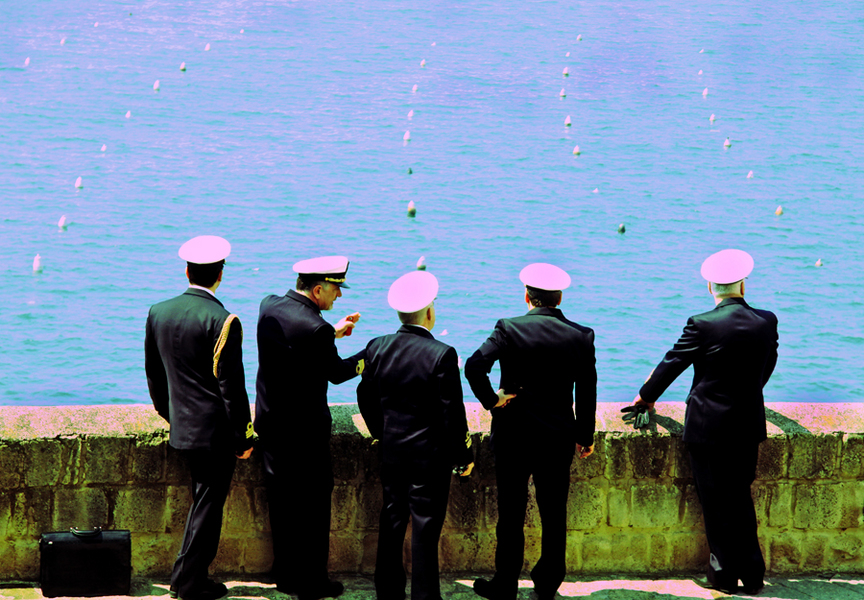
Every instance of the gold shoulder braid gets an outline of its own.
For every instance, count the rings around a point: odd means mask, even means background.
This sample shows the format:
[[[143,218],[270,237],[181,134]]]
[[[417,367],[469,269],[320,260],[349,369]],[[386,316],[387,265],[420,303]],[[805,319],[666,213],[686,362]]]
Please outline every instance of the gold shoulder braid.
[[[213,368],[214,376],[218,377],[218,371],[217,373],[218,364],[222,351],[227,341],[231,323],[239,317],[235,314],[229,314],[224,323],[222,329],[219,339],[214,349]],[[241,341],[242,339],[242,330],[241,332]]]

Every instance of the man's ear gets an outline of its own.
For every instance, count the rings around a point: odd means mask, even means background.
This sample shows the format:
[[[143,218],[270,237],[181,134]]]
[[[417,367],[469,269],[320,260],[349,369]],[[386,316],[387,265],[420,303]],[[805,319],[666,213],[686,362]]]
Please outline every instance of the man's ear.
[[[711,282],[709,281],[707,284],[709,294],[713,296],[713,291]]]

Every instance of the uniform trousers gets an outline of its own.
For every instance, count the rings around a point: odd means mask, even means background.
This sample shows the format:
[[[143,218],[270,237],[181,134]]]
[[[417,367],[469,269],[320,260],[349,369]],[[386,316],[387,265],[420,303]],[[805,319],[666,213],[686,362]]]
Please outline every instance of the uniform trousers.
[[[762,587],[765,570],[765,564],[757,535],[757,521],[750,486],[754,480],[758,455],[758,443],[717,445],[690,443],[688,447],[690,452],[692,469],[698,495],[702,506],[707,538],[712,557],[709,563],[708,578],[712,584],[725,588],[735,588],[739,579],[748,587]]]
[[[411,600],[441,600],[440,591],[438,557],[438,544],[447,508],[451,475],[451,466],[439,464],[427,465],[381,463],[381,478],[383,490],[383,503],[380,517],[375,576],[375,586],[378,600],[402,600],[405,596],[406,575],[403,563],[403,545],[410,515],[412,530],[411,550],[412,554],[412,573]]]
[[[314,592],[329,582],[328,569],[331,510],[331,496],[334,485],[329,439],[320,439],[297,445],[262,443],[262,454],[272,536],[274,560],[272,573],[277,586],[302,592]]]
[[[229,492],[236,461],[233,451],[200,448],[180,451],[191,471],[193,500],[186,521],[183,542],[172,572],[171,584],[181,597],[190,597],[202,591],[208,579],[208,568],[216,556],[220,537],[224,505]]]
[[[566,575],[566,520],[571,466],[575,451],[575,443],[553,448],[517,450],[497,442],[495,449],[495,463],[498,500],[498,521],[496,529],[497,542],[495,560],[496,572],[493,582],[502,595],[515,598],[524,559],[524,522],[527,505],[529,476],[533,475],[537,504],[542,525],[541,556],[531,573],[536,586],[545,590],[557,590]]]

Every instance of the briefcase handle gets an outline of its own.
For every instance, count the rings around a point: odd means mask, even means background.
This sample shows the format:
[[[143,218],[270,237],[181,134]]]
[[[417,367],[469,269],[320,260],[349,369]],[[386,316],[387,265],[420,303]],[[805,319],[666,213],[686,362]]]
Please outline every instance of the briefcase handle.
[[[77,537],[82,538],[90,538],[99,536],[102,532],[102,527],[96,527],[91,530],[81,530],[76,527],[70,528],[70,532]]]

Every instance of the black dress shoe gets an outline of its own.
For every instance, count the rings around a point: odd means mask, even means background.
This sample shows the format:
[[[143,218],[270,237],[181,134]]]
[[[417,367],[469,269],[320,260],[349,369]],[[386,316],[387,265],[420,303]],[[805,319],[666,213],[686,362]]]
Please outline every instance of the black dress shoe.
[[[739,593],[741,594],[754,596],[759,594],[763,591],[764,587],[764,583],[762,584],[750,586],[751,585],[745,585],[741,587]]]
[[[515,600],[515,593],[509,595],[505,593],[492,581],[481,578],[474,581],[473,588],[476,594],[485,598],[492,600]]]
[[[344,585],[337,581],[327,581],[325,584],[307,589],[301,590],[298,595],[299,600],[317,600],[328,597],[337,597],[343,593],[344,589]]]
[[[535,584],[534,590],[540,600],[552,600],[555,596],[557,592],[557,588],[552,590],[550,587]]]
[[[738,592],[738,588],[737,584],[733,586],[727,587],[711,582],[706,578],[693,579],[693,581],[696,585],[704,589],[721,591],[728,594],[734,594]]]
[[[223,584],[211,581],[207,582],[206,587],[198,592],[184,596],[178,596],[179,600],[219,600],[226,597],[228,594],[228,588]]]

